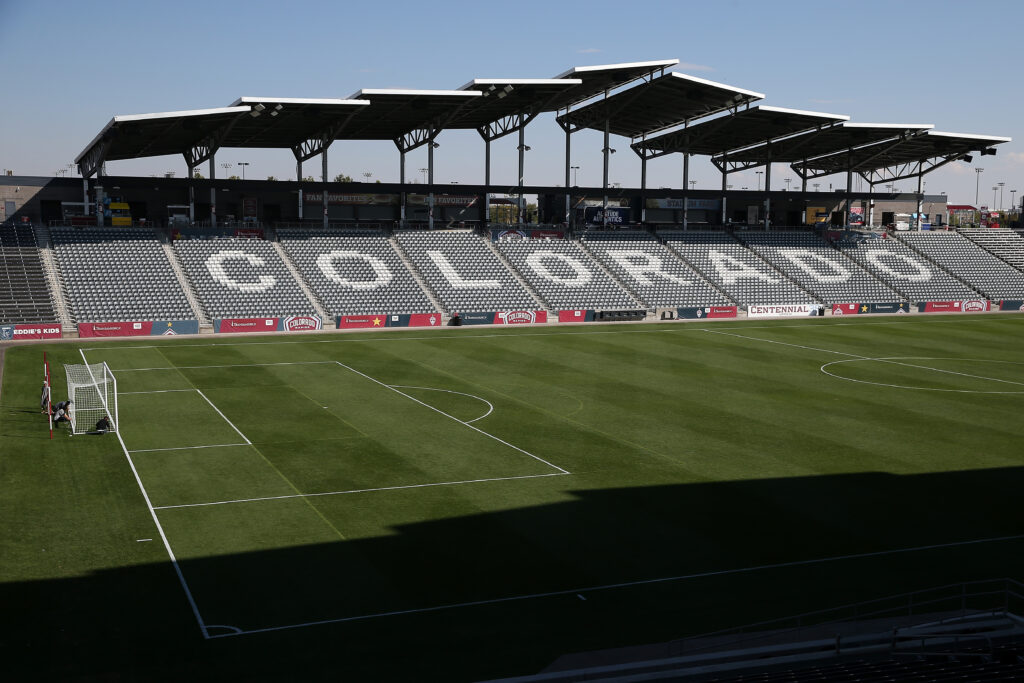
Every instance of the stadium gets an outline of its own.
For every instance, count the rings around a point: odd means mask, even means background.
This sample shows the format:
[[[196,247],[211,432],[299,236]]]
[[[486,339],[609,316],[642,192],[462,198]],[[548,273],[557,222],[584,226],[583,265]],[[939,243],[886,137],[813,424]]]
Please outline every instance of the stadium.
[[[995,157],[1012,139],[995,131],[951,134],[931,124],[864,123],[845,115],[760,104],[766,94],[687,74],[676,59],[573,66],[550,78],[475,78],[457,89],[361,88],[345,99],[227,96],[205,108],[112,116],[73,159],[79,176],[0,175],[0,390],[4,552],[5,660],[18,679],[89,680],[584,680],[1018,680],[1024,673],[1024,531],[1021,514],[1024,365],[1024,244],[1019,211],[968,210],[925,188],[929,172]],[[364,141],[393,141],[398,183],[329,177],[328,148]],[[458,130],[479,133],[485,173],[473,183],[435,183],[433,158],[443,133]],[[292,180],[217,178],[228,149],[290,150],[296,169]],[[530,128],[553,118],[565,143],[558,184],[529,184]],[[577,185],[575,134],[587,131],[601,139],[602,184]],[[108,164],[173,155],[185,160],[184,177],[107,174]],[[492,180],[492,143],[515,139],[517,184]],[[680,163],[680,187],[649,187],[647,163],[670,156]],[[635,184],[610,182],[613,155],[634,153],[641,164]],[[720,172],[720,187],[695,189],[689,165],[698,156]],[[757,189],[729,184],[741,172],[757,172]],[[407,170],[407,154],[425,151],[427,167]],[[798,182],[772,180],[784,163]]]

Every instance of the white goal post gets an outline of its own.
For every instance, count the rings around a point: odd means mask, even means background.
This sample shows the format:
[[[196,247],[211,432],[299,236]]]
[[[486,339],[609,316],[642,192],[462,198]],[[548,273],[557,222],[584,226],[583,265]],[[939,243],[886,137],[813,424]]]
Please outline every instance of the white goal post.
[[[117,388],[116,378],[105,362],[94,364],[65,364],[69,400],[71,400],[70,421],[73,434],[82,434],[93,430],[97,422],[106,415],[111,422],[110,431],[117,431],[119,423]]]

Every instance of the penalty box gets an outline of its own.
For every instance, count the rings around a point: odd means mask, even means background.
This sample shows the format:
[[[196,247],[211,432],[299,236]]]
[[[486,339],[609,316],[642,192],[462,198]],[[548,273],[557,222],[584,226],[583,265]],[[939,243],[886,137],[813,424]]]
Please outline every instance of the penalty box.
[[[282,497],[327,496],[405,488],[417,488],[566,474],[565,470],[469,423],[429,405],[436,395],[390,386],[334,360],[276,364],[239,364],[178,367],[142,367],[115,369],[115,375],[128,378],[122,401],[123,437],[157,509],[256,502]]]

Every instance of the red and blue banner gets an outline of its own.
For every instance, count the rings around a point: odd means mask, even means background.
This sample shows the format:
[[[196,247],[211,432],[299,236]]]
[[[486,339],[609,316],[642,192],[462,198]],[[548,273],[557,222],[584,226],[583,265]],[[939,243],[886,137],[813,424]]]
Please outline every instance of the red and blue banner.
[[[417,314],[394,314],[387,316],[387,327],[440,327],[444,325],[445,321],[440,313],[419,313]]]
[[[322,320],[317,315],[298,315],[283,317],[239,318],[214,319],[214,332],[221,333],[284,332],[292,332],[315,331],[322,329]]]
[[[677,308],[677,317],[681,319],[724,318],[735,318],[738,314],[738,306],[708,306],[706,307],[681,307]]]
[[[558,322],[562,323],[571,322],[590,322],[594,320],[594,311],[586,309],[575,309],[571,310],[562,310],[558,311]]]
[[[336,320],[336,325],[338,329],[373,328],[377,327],[382,328],[387,326],[388,316],[383,314],[376,314],[372,315],[348,315],[338,316]]]
[[[174,321],[129,321],[78,323],[78,332],[80,337],[110,337],[133,336],[154,336],[188,334],[199,334],[199,324],[197,320],[176,320]]]
[[[1024,312],[1024,301],[1016,300],[1005,300],[999,302],[999,311],[1017,311]]]
[[[870,314],[885,313],[909,313],[909,304],[905,302],[898,302],[894,303],[851,303],[833,304],[832,309],[832,315]]]
[[[62,337],[62,327],[57,323],[37,323],[33,324],[10,324],[0,325],[0,341],[36,340],[41,339],[58,339]]]
[[[961,313],[984,312],[988,311],[992,308],[989,301],[980,299],[971,299],[973,300],[949,301],[936,301],[918,302],[917,306],[918,312],[925,313]]]
[[[511,325],[541,323],[547,323],[547,311],[515,311],[481,312],[462,313],[458,315],[462,325],[485,324],[498,324]]]

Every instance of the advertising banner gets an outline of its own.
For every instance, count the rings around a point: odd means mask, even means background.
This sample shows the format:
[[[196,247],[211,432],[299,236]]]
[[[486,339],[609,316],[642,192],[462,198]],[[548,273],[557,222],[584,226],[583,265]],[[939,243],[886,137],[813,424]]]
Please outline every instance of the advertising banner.
[[[328,192],[328,205],[393,205],[398,203],[398,195],[390,194],[349,194]],[[322,192],[312,191],[303,191],[303,199],[306,204],[322,204],[323,196]]]
[[[527,239],[528,236],[526,232],[522,230],[510,229],[492,229],[491,232],[492,241],[503,241],[522,240]]]
[[[508,312],[481,312],[461,313],[459,316],[463,325],[484,324],[502,324],[509,325],[539,323],[547,323],[547,311],[510,311]]]
[[[565,233],[562,231],[552,230],[534,229],[529,231],[529,237],[532,239],[564,239]]]
[[[153,326],[153,321],[143,321],[139,322],[113,322],[91,323],[78,323],[79,337],[107,337],[130,336],[147,336],[151,334]]]
[[[214,320],[214,328],[216,333],[268,332],[272,332],[278,329],[279,318],[229,318],[227,319],[218,319]]]
[[[0,341],[26,340],[45,339],[58,339],[62,337],[62,329],[60,325],[55,323],[37,324],[10,324],[0,325]]]
[[[199,320],[176,320],[174,321],[156,321],[152,323],[150,334],[157,336],[168,336],[186,334],[199,334]]]
[[[909,303],[905,302],[901,302],[899,303],[873,303],[867,304],[869,313],[909,313]]]
[[[999,301],[999,310],[1004,311],[1024,311],[1024,301],[1015,300],[1013,301]]]
[[[339,316],[336,321],[338,329],[366,328],[383,327],[387,326],[387,316],[382,314],[375,315],[351,315]]]
[[[386,326],[391,327],[438,327],[443,325],[444,321],[442,317],[439,313],[421,313],[417,314],[394,314],[387,316]]]
[[[961,313],[984,312],[990,310],[990,303],[985,300],[976,300],[950,301],[939,301],[917,302],[918,312],[925,313]]]
[[[594,320],[594,310],[578,309],[573,310],[562,310],[558,311],[558,322],[590,322]]]
[[[609,207],[607,210],[607,216],[602,208],[598,207],[589,207],[585,209],[585,223],[593,225],[602,225],[606,223],[610,225],[619,225],[628,223],[630,218],[630,209],[623,207]]]
[[[234,231],[234,236],[239,238],[250,239],[264,239],[264,231],[259,228],[236,228]]]
[[[760,305],[756,304],[751,304],[748,308],[748,317],[756,318],[763,317],[796,317],[816,315],[819,308],[817,304]]]
[[[500,324],[509,324],[507,325],[520,324],[547,323],[547,311],[520,311],[498,312],[493,323]]]
[[[738,314],[738,308],[735,306],[711,306],[707,307],[681,307],[677,309],[677,317],[682,319],[721,318],[735,318]]]
[[[853,303],[833,304],[832,309],[832,315],[838,315],[863,314],[897,313],[909,313],[909,304],[905,302],[897,302],[895,303],[867,303],[857,304]]]

